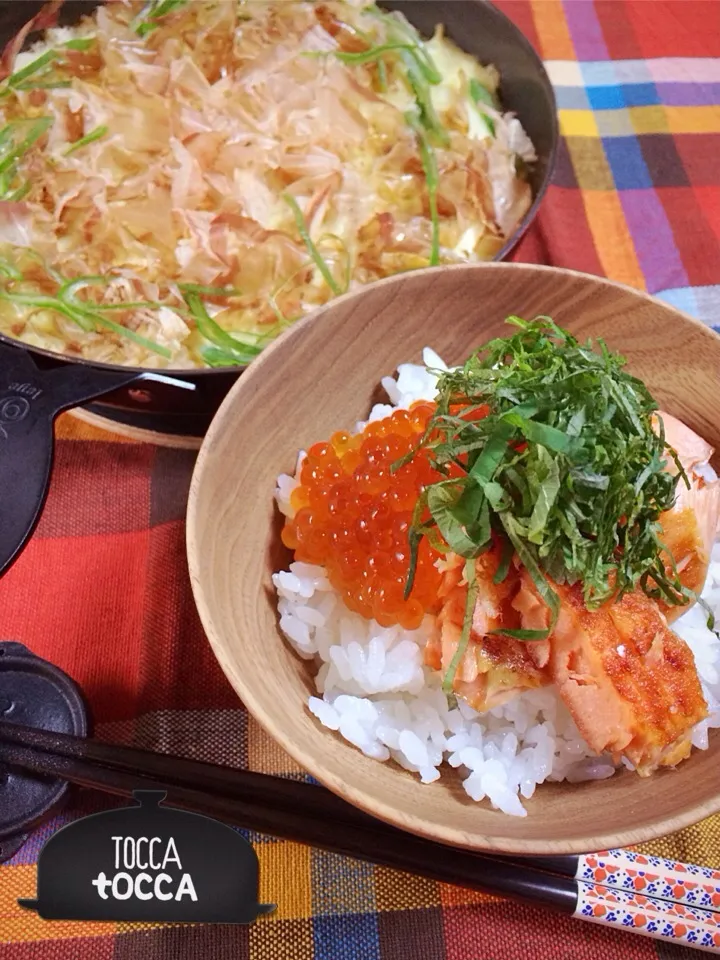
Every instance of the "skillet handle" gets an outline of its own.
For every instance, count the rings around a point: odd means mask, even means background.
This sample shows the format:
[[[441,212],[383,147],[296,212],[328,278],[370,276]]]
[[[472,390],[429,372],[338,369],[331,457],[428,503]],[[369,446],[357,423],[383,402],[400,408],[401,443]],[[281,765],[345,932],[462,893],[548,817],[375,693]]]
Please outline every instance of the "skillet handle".
[[[0,576],[18,555],[30,536],[39,518],[48,490],[54,447],[53,425],[55,417],[62,411],[131,383],[139,378],[137,371],[100,370],[85,364],[64,365],[48,370],[39,370],[26,352],[21,348],[0,344]]]

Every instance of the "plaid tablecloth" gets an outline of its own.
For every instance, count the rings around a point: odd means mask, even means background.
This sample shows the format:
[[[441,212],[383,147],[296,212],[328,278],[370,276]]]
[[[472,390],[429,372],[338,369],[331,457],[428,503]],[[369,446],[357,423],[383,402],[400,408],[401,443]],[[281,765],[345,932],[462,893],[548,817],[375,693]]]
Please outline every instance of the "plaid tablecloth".
[[[25,553],[0,583],[0,638],[18,639],[74,676],[87,693],[100,737],[272,773],[298,776],[302,773],[244,711],[213,658],[196,615],[186,569],[183,519],[194,454],[123,441],[66,417],[59,424],[60,439],[51,493],[40,527]],[[500,5],[534,43],[545,60],[557,92],[563,140],[554,180],[535,225],[516,252],[516,259],[551,263],[604,275],[647,290],[713,324],[720,315],[720,2],[502,0]],[[404,960],[519,960],[529,952],[535,960],[680,960],[697,954],[382,869],[262,836],[252,836],[261,862],[261,901],[278,903],[278,912],[251,927],[155,926],[46,922],[16,907],[16,897],[34,897],[37,853],[44,840],[67,820],[104,808],[107,798],[85,792],[57,819],[38,832],[9,864],[0,867],[0,959],[16,960]],[[649,850],[720,866],[719,817],[649,846]]]

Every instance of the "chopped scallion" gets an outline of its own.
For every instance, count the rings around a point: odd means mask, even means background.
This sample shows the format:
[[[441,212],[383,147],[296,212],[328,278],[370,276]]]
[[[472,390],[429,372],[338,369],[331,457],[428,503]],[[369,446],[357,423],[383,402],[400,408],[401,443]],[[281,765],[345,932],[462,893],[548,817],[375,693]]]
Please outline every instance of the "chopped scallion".
[[[407,122],[412,126],[416,133],[422,164],[427,186],[432,231],[431,250],[429,261],[430,266],[435,266],[439,264],[439,219],[437,203],[437,192],[439,184],[439,175],[436,155],[430,142],[416,115],[409,112],[405,115]]]
[[[374,4],[364,10],[378,19],[386,26],[389,39],[409,48],[410,55],[421,72],[426,82],[435,85],[442,83],[442,77],[419,35],[409,23],[380,10]]]
[[[373,47],[368,50],[354,53],[352,52],[334,51],[334,56],[343,63],[354,65],[358,65],[378,60],[379,62],[385,53],[395,51],[401,50],[412,51],[411,47],[404,43],[388,43]]]
[[[172,353],[170,349],[160,345],[149,339],[122,325],[110,320],[102,314],[97,314],[93,312],[91,315],[98,325],[105,327],[120,336],[130,340],[150,351],[162,356],[167,359],[171,359]]]
[[[159,27],[158,21],[186,4],[189,0],[150,0],[142,9],[136,18],[132,22],[131,26],[139,36],[143,37]]]
[[[225,331],[211,316],[197,293],[180,285],[186,302],[199,332],[214,348],[206,348],[202,355],[211,366],[246,365],[263,350],[257,343],[258,338],[248,335],[245,343]]]
[[[493,119],[485,110],[481,109],[481,104],[494,108],[492,97],[488,90],[474,78],[470,81],[469,90],[471,99],[478,115],[480,117],[486,128],[488,136],[494,138],[496,132],[495,123]]]
[[[107,134],[109,128],[105,125],[100,125],[70,145],[65,151],[66,156],[71,154],[85,146],[102,138]]]
[[[0,132],[0,174],[12,168],[47,131],[52,124],[52,117],[40,117],[33,119],[14,121],[6,125]],[[18,143],[14,143],[14,133],[24,128],[28,128],[24,138]]]
[[[327,284],[335,295],[341,295],[343,291],[334,278],[326,262],[318,250],[309,233],[308,227],[302,212],[294,197],[289,194],[283,194],[284,198],[290,207],[295,221],[296,227],[313,261]]]
[[[179,285],[181,290],[188,293],[195,293],[201,295],[220,297],[234,297],[241,296],[241,291],[236,288],[204,285],[191,283],[183,283]]]
[[[100,276],[85,276],[67,280],[60,278],[54,270],[48,269],[48,274],[60,284],[54,296],[41,293],[16,293],[0,287],[0,299],[28,307],[53,311],[60,314],[75,323],[87,332],[93,332],[99,326],[110,330],[116,334],[132,341],[169,360],[172,355],[169,349],[120,324],[108,319],[102,312],[105,305],[100,305],[87,301],[82,301],[75,297],[75,291],[83,287],[107,282],[108,278]],[[2,262],[0,266],[0,273],[6,276],[13,282],[23,282],[23,275],[12,265]],[[117,306],[123,309],[132,309],[136,304],[125,303]]]
[[[0,201],[16,202],[24,198],[30,192],[31,184],[26,182],[16,185],[18,173],[18,164],[27,152],[52,124],[51,118],[42,117],[34,119],[12,121],[0,130]],[[26,131],[24,138],[18,142],[18,135]]]
[[[477,105],[481,103],[494,109],[497,109],[497,105],[493,96],[489,90],[476,78],[471,78],[469,85],[470,96]]]
[[[62,46],[68,49],[78,51],[86,51],[90,49],[96,41],[96,39],[93,35],[89,37],[81,37],[72,39],[63,43]]]
[[[36,74],[40,71],[44,72],[49,65],[58,59],[59,55],[57,51],[53,50],[48,50],[40,56],[9,76],[4,82],[9,87],[16,87],[26,79]]]

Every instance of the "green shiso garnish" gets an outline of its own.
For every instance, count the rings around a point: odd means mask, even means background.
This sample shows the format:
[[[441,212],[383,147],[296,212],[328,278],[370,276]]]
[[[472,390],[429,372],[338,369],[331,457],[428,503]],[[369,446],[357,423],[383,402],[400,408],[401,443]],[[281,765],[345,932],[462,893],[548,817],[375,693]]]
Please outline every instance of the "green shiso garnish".
[[[393,469],[425,450],[434,468],[447,477],[424,488],[409,531],[410,560],[405,597],[412,589],[418,546],[423,536],[469,561],[464,567],[471,599],[476,591],[474,559],[497,544],[502,558],[496,581],[506,578],[512,554],[516,554],[549,610],[549,627],[544,630],[498,630],[502,634],[526,641],[547,638],[555,625],[560,602],[552,584],[580,584],[588,610],[637,588],[674,606],[686,603],[691,596],[663,555],[659,516],[673,506],[678,479],[690,485],[675,452],[666,444],[657,404],[645,385],[625,370],[625,359],[609,350],[601,339],[583,344],[545,316],[529,322],[513,316],[506,321],[518,331],[508,337],[494,339],[457,369],[439,374],[436,408],[417,447]],[[448,693],[469,638],[474,603],[469,598],[460,644],[443,684]],[[675,475],[666,470],[668,456],[677,464]]]

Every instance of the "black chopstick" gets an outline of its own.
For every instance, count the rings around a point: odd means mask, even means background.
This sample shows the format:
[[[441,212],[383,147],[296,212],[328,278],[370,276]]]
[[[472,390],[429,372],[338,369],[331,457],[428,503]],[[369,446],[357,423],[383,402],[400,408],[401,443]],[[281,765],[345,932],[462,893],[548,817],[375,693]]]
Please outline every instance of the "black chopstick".
[[[170,804],[246,828],[425,877],[569,915],[673,943],[683,943],[719,954],[717,913],[695,907],[695,900],[666,901],[653,896],[638,895],[579,878],[592,855],[581,857],[508,858],[456,849],[404,832],[363,813],[321,787],[175,757],[56,734],[0,721],[0,761],[12,767],[125,797],[141,789],[167,791]],[[618,864],[632,855],[623,850],[609,852]],[[666,868],[688,868],[667,860]],[[274,796],[275,804],[268,803],[268,795]]]
[[[295,791],[297,787],[319,791],[312,785],[283,780],[285,798],[295,795],[302,799],[294,807],[284,804],[280,810],[269,804],[265,796],[238,798],[187,786],[169,785],[164,778],[114,768],[86,758],[67,756],[6,740],[6,728],[15,725],[3,723],[0,729],[0,763],[38,774],[53,776],[83,786],[125,797],[140,789],[167,790],[169,803],[186,810],[203,814],[228,823],[395,869],[418,874],[432,880],[467,887],[471,889],[572,915],[578,903],[577,884],[572,878],[556,876],[534,868],[448,847],[399,830],[358,811],[356,823],[352,818],[337,820],[305,805],[306,791]],[[253,778],[265,776],[253,773]]]
[[[0,721],[0,740],[37,749],[59,757],[82,759],[106,768],[161,781],[166,788],[178,787],[205,792],[242,802],[256,802],[260,799],[279,810],[312,811],[313,816],[357,824],[361,821],[376,826],[378,821],[321,786],[145,750],[41,730],[6,721]],[[524,866],[528,865],[562,876],[575,878],[579,859],[573,856],[543,857],[508,857],[493,854],[493,858]]]
[[[176,787],[194,789],[231,799],[256,801],[261,798],[267,805],[282,809],[287,808],[313,810],[320,816],[333,819],[349,819],[355,823],[361,818],[372,824],[378,822],[375,818],[358,810],[324,787],[311,784],[131,747],[57,733],[0,720],[0,741],[33,748],[58,757],[81,759],[106,768],[161,781],[168,788]]]

